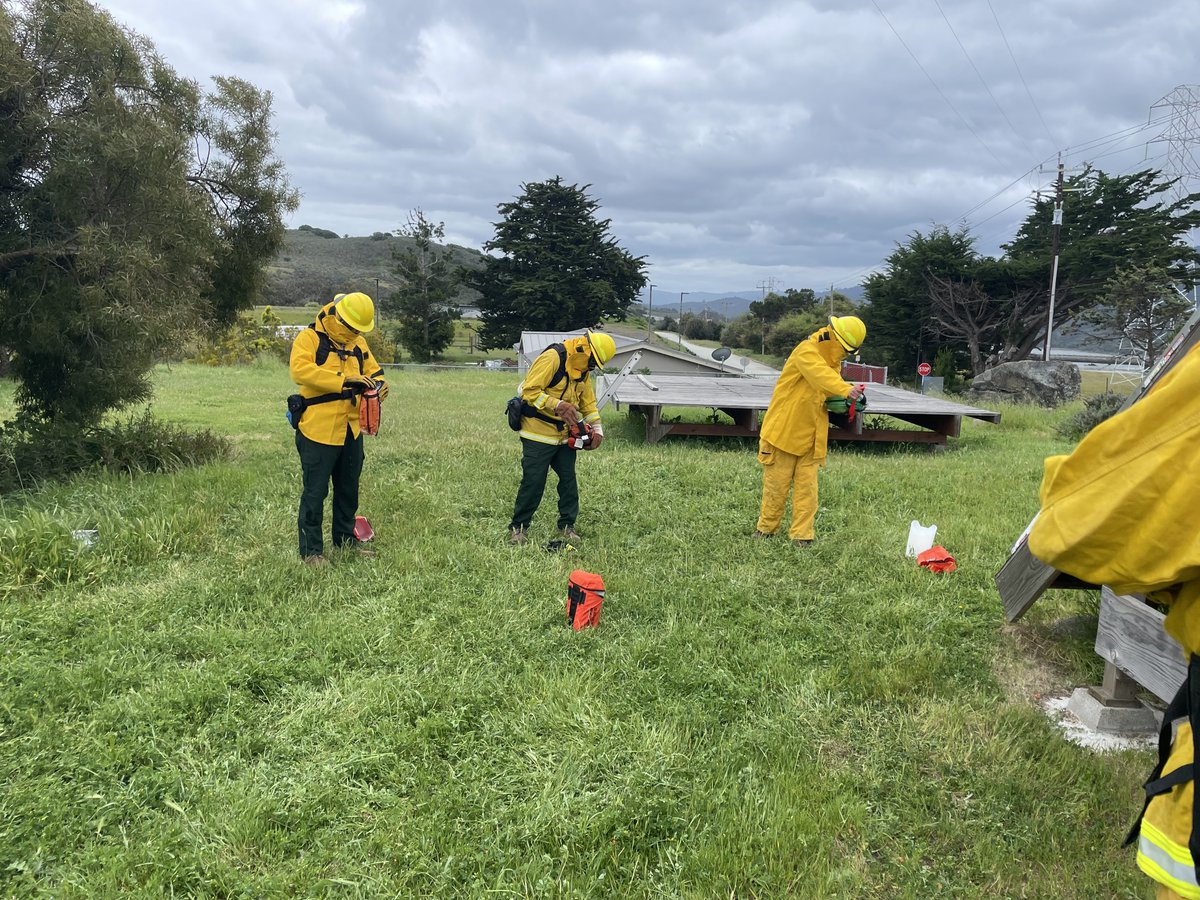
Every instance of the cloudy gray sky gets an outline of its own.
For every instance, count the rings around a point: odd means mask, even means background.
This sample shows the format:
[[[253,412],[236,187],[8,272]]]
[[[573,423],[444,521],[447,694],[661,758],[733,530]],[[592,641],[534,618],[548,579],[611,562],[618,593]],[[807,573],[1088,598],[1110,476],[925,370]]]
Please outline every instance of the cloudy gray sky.
[[[449,241],[476,248],[493,235],[497,205],[519,196],[522,184],[558,176],[589,188],[624,249],[646,257],[657,294],[856,285],[914,230],[967,221],[988,254],[1012,236],[1034,191],[1051,183],[1058,152],[1069,167],[1088,161],[1114,174],[1151,166],[1177,168],[1191,146],[1155,139],[1188,133],[1172,105],[1151,109],[1181,86],[1199,84],[1200,15],[1184,0],[811,0],[804,2],[677,0],[210,0],[204,3],[102,0],[116,19],[150,38],[178,71],[205,84],[214,75],[241,76],[274,93],[279,152],[303,197],[290,225],[308,224],[358,236],[399,227],[415,207],[445,226]]]

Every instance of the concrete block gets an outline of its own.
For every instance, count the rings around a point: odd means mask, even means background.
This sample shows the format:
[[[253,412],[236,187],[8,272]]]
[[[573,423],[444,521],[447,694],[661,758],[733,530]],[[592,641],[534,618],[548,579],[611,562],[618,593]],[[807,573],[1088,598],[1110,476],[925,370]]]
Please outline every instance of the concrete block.
[[[1153,709],[1143,703],[1105,705],[1095,692],[1086,687],[1080,687],[1073,692],[1065,708],[1085,726],[1094,731],[1107,734],[1143,735],[1157,733],[1159,720]]]

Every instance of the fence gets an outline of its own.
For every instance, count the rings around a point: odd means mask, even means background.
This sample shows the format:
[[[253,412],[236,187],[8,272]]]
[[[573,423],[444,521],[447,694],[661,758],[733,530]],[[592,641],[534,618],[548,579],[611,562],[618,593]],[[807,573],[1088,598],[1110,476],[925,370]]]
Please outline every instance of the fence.
[[[844,363],[841,375],[846,380],[866,383],[887,384],[887,366],[874,366],[857,363]]]

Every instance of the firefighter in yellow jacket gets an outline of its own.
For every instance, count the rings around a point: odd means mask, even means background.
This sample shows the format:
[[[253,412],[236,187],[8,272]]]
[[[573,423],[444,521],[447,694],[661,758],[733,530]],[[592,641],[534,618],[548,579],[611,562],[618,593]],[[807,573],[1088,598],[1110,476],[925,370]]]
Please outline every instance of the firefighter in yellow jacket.
[[[558,531],[565,540],[580,541],[574,527],[579,513],[579,495],[575,469],[577,451],[568,445],[569,430],[579,422],[587,423],[593,432],[585,450],[597,449],[604,438],[591,373],[606,364],[615,354],[615,341],[605,332],[589,331],[586,335],[569,339],[549,347],[534,360],[517,391],[523,403],[519,434],[522,446],[521,477],[509,530],[511,544],[526,543],[530,523],[542,499],[549,469],[554,469],[558,479]]]
[[[834,317],[823,327],[798,344],[789,357],[778,379],[761,426],[758,459],[763,468],[763,486],[761,506],[754,538],[773,536],[780,527],[789,493],[794,490],[789,538],[799,546],[811,543],[815,535],[814,524],[818,503],[818,469],[825,463],[829,425],[825,402],[832,397],[858,399],[862,391],[840,378],[840,365],[848,354],[856,352],[866,337],[865,324],[856,316]]]
[[[1200,831],[1194,812],[1194,775],[1192,771],[1200,713],[1200,515],[1200,347],[1192,349],[1136,403],[1092,429],[1070,455],[1047,458],[1041,492],[1041,509],[1028,535],[1029,552],[1050,566],[1090,583],[1107,585],[1120,594],[1143,593],[1149,600],[1169,607],[1163,627],[1180,643],[1188,659],[1188,676],[1164,715],[1159,763],[1145,785],[1145,812],[1130,833],[1128,841],[1137,843],[1137,865],[1158,884],[1158,898],[1200,898],[1196,864],[1200,859]]]
[[[294,340],[290,357],[290,374],[303,396],[303,409],[292,411],[296,445],[301,462],[303,484],[298,516],[299,552],[306,565],[326,565],[322,532],[323,506],[332,481],[332,546],[351,549],[365,556],[375,555],[356,540],[354,530],[364,452],[359,423],[359,394],[378,385],[381,401],[389,390],[363,336],[375,327],[374,303],[367,294],[356,292],[338,296],[320,310],[314,323],[301,331]]]

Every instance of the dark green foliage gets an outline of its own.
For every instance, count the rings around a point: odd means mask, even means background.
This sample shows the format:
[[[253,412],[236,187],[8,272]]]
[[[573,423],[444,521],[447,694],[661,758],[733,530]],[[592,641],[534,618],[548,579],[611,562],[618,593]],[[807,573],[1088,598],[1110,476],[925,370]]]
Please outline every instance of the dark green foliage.
[[[287,362],[290,356],[291,340],[278,334],[277,329],[281,322],[268,305],[257,323],[249,316],[242,316],[220,334],[211,337],[194,357],[194,361],[209,365],[243,365],[255,362],[261,354],[270,354]]]
[[[328,230],[314,227],[307,225],[301,225],[298,230],[308,232],[318,237],[325,239],[340,239],[340,235],[335,232]]]
[[[761,300],[752,301],[749,305],[749,314],[769,325],[773,324],[788,315],[817,311],[819,305],[814,290],[806,288],[798,290],[788,288],[783,294],[769,293]]]
[[[495,237],[484,245],[485,251],[499,251],[500,256],[485,256],[484,269],[469,276],[468,283],[480,292],[481,338],[484,349],[512,346],[519,338],[522,330],[566,331],[595,325],[607,318],[623,319],[646,282],[644,258],[630,255],[609,234],[610,220],[595,217],[600,205],[585,193],[590,186],[567,185],[557,176],[547,181],[523,184],[523,194],[513,202],[498,205],[503,220],[497,223]]]
[[[20,382],[16,397],[21,414],[31,419],[70,421],[86,429],[107,411],[145,400],[152,390],[147,374],[158,355],[198,328],[202,317],[228,322],[234,309],[254,303],[261,260],[276,247],[282,211],[296,205],[279,163],[270,156],[269,97],[241,81],[221,78],[212,96],[175,74],[147,41],[123,29],[106,13],[81,0],[35,0],[0,10],[0,228],[0,313],[6,324],[5,344],[14,351],[13,373]]]
[[[1192,303],[1178,293],[1172,280],[1163,269],[1151,265],[1121,268],[1107,281],[1103,304],[1092,307],[1081,315],[1082,321],[1099,326],[1114,334],[1123,336],[1142,354],[1147,368],[1152,368],[1164,349],[1192,312]]]
[[[932,367],[932,374],[943,378],[943,388],[947,391],[955,391],[960,385],[962,380],[958,373],[956,362],[956,355],[952,347],[943,347],[937,351]]]
[[[1081,439],[1096,426],[1121,410],[1127,398],[1113,393],[1103,393],[1084,399],[1084,409],[1058,425],[1055,430],[1066,439],[1077,441]]]
[[[798,344],[807,338],[824,323],[820,321],[811,313],[795,313],[787,316],[780,320],[770,329],[767,339],[767,348],[772,354],[788,357]]]
[[[239,312],[260,301],[267,275],[263,265],[283,247],[284,231],[282,212],[296,209],[300,196],[290,188],[282,162],[273,155],[275,134],[271,129],[271,95],[240,79],[217,77],[215,93],[203,97],[197,140],[203,148],[189,175],[188,182],[204,191],[210,201],[216,240],[209,289],[203,294],[214,322],[232,324]]]
[[[886,271],[869,277],[866,284],[869,307],[865,314],[874,359],[902,371],[911,371],[929,342],[968,351],[976,372],[993,363],[1026,358],[1045,338],[1052,264],[1053,198],[1039,199],[1001,258],[978,257],[965,227],[953,232],[940,225],[927,235],[916,232],[888,258]],[[1163,198],[1174,182],[1151,170],[1113,177],[1090,167],[1068,180],[1061,230],[1054,317],[1056,330],[1069,330],[1104,301],[1108,283],[1131,260],[1163,271],[1172,282],[1190,287],[1200,255],[1187,241],[1189,232],[1200,225],[1199,193],[1172,202]]]
[[[708,320],[697,316],[691,313],[684,313],[682,326],[684,337],[693,340],[718,340],[722,329],[722,323],[714,320]]]
[[[1199,193],[1172,201],[1166,196],[1175,182],[1150,169],[1127,175],[1110,176],[1090,167],[1067,180],[1060,239],[1060,254],[1054,313],[1056,326],[1066,328],[1105,300],[1110,280],[1131,262],[1160,269],[1175,283],[1190,286],[1194,282],[1194,268],[1200,263],[1200,255],[1187,240],[1190,232],[1200,225]],[[1003,246],[1016,278],[1048,289],[1051,272],[1052,199],[1040,199],[1011,243]],[[1017,351],[1007,358],[1022,358],[1044,338],[1047,299],[1026,311],[1013,329]]]
[[[963,227],[953,232],[944,226],[937,226],[927,234],[916,231],[888,257],[884,271],[870,276],[865,283],[868,306],[862,315],[867,328],[870,361],[898,372],[914,372],[928,345],[929,295],[927,276],[960,277],[970,270],[977,258],[973,239]]]
[[[462,316],[455,302],[458,286],[463,277],[461,269],[453,263],[449,252],[433,239],[444,240],[444,224],[429,222],[419,208],[410,213],[409,221],[397,233],[412,240],[412,245],[392,254],[396,262],[394,273],[399,279],[401,285],[382,302],[383,311],[398,323],[396,330],[397,342],[403,345],[416,362],[425,363],[438,356],[453,342],[455,331],[454,322]]]
[[[194,432],[154,419],[148,410],[121,423],[78,428],[74,423],[35,421],[10,422],[0,428],[0,455],[7,463],[0,467],[0,493],[32,489],[44,482],[95,469],[134,474],[170,471],[228,458],[233,450],[228,440],[206,429]]]

